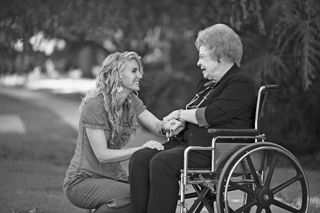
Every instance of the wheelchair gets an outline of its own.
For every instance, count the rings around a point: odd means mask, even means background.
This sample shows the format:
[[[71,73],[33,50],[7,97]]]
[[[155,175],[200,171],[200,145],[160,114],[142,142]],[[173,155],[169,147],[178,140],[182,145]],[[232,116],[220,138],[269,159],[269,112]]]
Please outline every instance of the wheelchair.
[[[267,94],[272,90],[277,89],[278,85],[267,85],[260,87],[257,97],[255,116],[254,129],[208,129],[208,132],[213,134],[212,145],[208,147],[191,146],[186,149],[184,153],[184,164],[180,176],[180,200],[177,202],[180,207],[180,213],[189,213],[194,212],[198,213],[205,209],[210,213],[216,212],[221,213],[240,213],[263,212],[268,213],[297,212],[304,213],[308,212],[309,198],[309,188],[306,176],[300,164],[293,154],[283,147],[272,142],[265,142],[266,136],[259,131],[258,125]],[[196,150],[199,151],[212,151],[212,157],[211,168],[188,168],[188,159],[189,153]],[[222,138],[241,139],[241,142],[230,143],[220,142]],[[195,199],[192,205],[189,208],[185,200],[191,198]],[[187,193],[187,185],[193,188],[195,192]]]

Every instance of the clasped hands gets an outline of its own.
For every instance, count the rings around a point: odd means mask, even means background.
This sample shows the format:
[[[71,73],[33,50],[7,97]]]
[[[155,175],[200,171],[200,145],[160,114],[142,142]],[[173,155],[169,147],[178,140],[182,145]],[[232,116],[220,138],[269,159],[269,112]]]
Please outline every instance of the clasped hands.
[[[168,115],[163,118],[162,123],[162,127],[166,134],[166,136],[167,138],[178,135],[185,127],[185,121],[181,120],[180,118],[180,114],[181,110],[175,110]]]
[[[169,139],[171,137],[178,135],[185,127],[185,121],[181,120],[180,118],[180,114],[181,110],[176,110],[172,112],[169,115],[165,116],[161,122],[161,133],[166,134],[166,137]],[[160,151],[164,150],[164,148],[163,144],[157,141],[151,140],[147,142],[141,147],[155,149]]]

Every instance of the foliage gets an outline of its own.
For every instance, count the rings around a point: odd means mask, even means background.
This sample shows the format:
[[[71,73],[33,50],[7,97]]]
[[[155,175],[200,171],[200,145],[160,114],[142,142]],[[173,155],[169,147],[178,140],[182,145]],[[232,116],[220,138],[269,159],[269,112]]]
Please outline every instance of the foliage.
[[[264,31],[252,29],[252,25],[247,26],[243,25],[241,30],[244,46],[248,50],[245,51],[243,69],[252,73],[261,84],[276,83],[280,85],[280,89],[272,99],[267,109],[269,116],[265,119],[266,125],[266,130],[269,134],[270,138],[280,142],[294,152],[305,153],[315,152],[320,149],[319,138],[319,118],[318,107],[320,103],[319,98],[319,83],[315,80],[319,77],[320,45],[319,33],[320,31],[320,5],[318,1],[310,0],[303,1],[295,0],[282,0],[269,3],[263,2],[261,16],[263,21]]]
[[[310,0],[304,1],[292,1],[284,0],[277,3],[273,9],[278,13],[279,10],[280,16],[277,16],[278,20],[272,30],[272,35],[277,48],[282,56],[287,56],[295,65],[300,71],[300,74],[305,90],[311,86],[312,82],[316,75],[317,67],[320,56],[319,48],[320,48],[319,32],[320,28],[320,19],[319,10],[320,12],[319,2]]]
[[[58,38],[63,39],[69,44],[73,43],[82,44],[93,44],[103,49],[107,52],[117,50],[134,50],[144,57],[146,71],[144,83],[145,89],[141,95],[149,107],[158,115],[163,115],[175,108],[181,108],[187,101],[196,83],[193,79],[200,77],[195,66],[197,55],[193,42],[198,30],[215,23],[221,22],[229,24],[238,31],[243,40],[245,50],[242,65],[242,69],[253,74],[260,84],[276,83],[281,86],[278,96],[272,100],[275,110],[268,108],[272,116],[265,121],[272,124],[273,129],[269,130],[271,137],[276,137],[291,147],[304,141],[308,148],[316,145],[319,138],[317,131],[319,116],[317,109],[319,102],[319,83],[315,80],[319,78],[320,52],[320,3],[316,0],[281,0],[277,1],[247,0],[205,0],[201,1],[187,0],[164,0],[160,1],[138,0],[97,0],[93,1],[79,0],[58,0],[54,1],[46,0],[39,1],[35,0],[1,0],[0,5],[0,69],[15,69],[10,65],[20,53],[13,47],[20,39],[24,45],[24,50],[28,55],[32,49],[29,39],[38,32],[43,32],[46,38]],[[279,121],[280,114],[284,118]]]

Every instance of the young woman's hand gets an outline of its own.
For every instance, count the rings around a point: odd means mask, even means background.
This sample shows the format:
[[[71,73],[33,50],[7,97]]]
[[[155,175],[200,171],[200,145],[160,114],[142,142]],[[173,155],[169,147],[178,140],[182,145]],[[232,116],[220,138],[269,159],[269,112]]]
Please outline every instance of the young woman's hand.
[[[162,121],[164,122],[163,126],[167,133],[167,137],[171,137],[179,134],[185,127],[185,122],[183,121],[178,120],[174,119],[170,119],[172,120]]]
[[[144,148],[156,149],[160,151],[164,150],[164,146],[159,142],[157,141],[152,140],[148,141],[141,146]]]

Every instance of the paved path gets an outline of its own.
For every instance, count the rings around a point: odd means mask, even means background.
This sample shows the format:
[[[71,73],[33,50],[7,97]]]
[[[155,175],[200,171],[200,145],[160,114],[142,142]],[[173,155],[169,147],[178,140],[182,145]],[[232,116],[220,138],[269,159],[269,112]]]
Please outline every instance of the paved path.
[[[50,110],[59,116],[62,120],[68,124],[76,130],[78,129],[78,123],[80,114],[78,109],[80,104],[81,100],[78,101],[74,99],[68,99],[64,97],[60,97],[59,95],[52,94],[48,92],[43,92],[34,90],[30,90],[21,88],[9,87],[0,87],[0,93],[24,101],[46,108]],[[157,138],[155,139],[164,140],[159,138],[152,134],[144,130],[137,133],[135,137],[134,136],[128,146],[135,146],[140,145],[148,140]]]
[[[20,100],[28,102],[51,110],[58,115],[61,119],[74,128],[77,129],[79,116],[79,113],[77,109],[80,103],[74,100],[69,100],[65,98],[60,98],[55,95],[45,92],[36,91],[28,90],[20,88],[8,87],[0,87],[0,93],[16,98]]]

